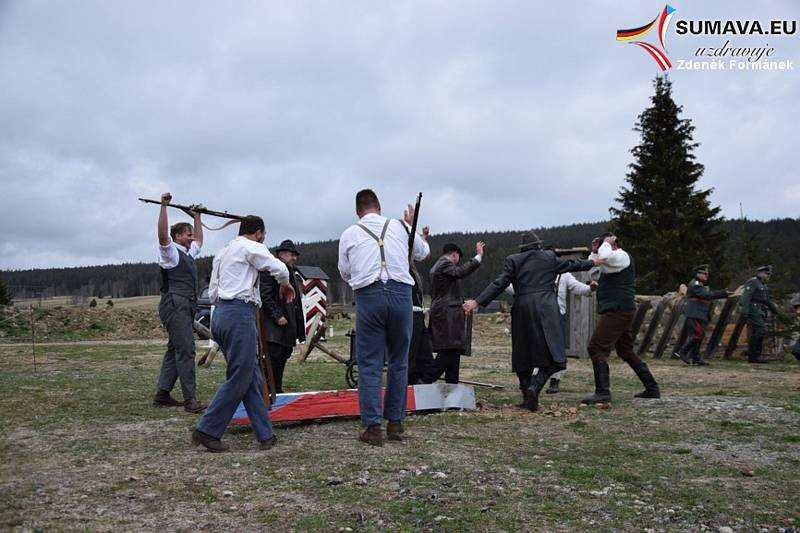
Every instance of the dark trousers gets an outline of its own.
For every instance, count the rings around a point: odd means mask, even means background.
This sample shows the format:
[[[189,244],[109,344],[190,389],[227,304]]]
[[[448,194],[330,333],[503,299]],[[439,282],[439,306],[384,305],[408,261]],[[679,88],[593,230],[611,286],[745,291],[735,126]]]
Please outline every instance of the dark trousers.
[[[293,350],[293,346],[284,346],[278,343],[268,342],[268,351],[272,367],[277,393],[283,393],[282,383],[284,371],[287,361],[291,357]]]
[[[413,314],[413,326],[411,342],[409,351],[408,372],[408,381],[409,385],[413,385],[424,379],[434,361],[430,336],[428,329],[425,325],[424,313],[416,310]]]
[[[592,362],[607,362],[612,348],[616,350],[618,356],[634,368],[641,364],[641,359],[633,352],[634,342],[630,329],[636,310],[619,310],[615,311],[608,311],[600,316],[593,334],[589,342],[588,351]]]
[[[437,352],[437,355],[425,380],[428,383],[432,383],[438,380],[444,373],[445,383],[458,383],[459,379],[460,362],[461,350],[456,349],[454,350],[441,350]]]
[[[696,360],[700,358],[700,349],[705,335],[705,331],[707,326],[707,322],[694,318],[686,318],[684,325],[684,331],[686,336],[686,340],[683,345],[679,350],[679,353],[690,356],[692,360]]]
[[[162,361],[157,387],[162,391],[171,392],[178,378],[180,378],[182,393],[184,400],[196,399],[196,392],[195,341],[193,328],[195,307],[194,302],[188,298],[168,293],[162,295],[159,306],[159,317],[168,334],[168,345]]]
[[[747,320],[748,334],[748,359],[752,361],[761,359],[763,348],[763,344],[766,333],[766,323],[762,317],[758,317],[757,320]]]

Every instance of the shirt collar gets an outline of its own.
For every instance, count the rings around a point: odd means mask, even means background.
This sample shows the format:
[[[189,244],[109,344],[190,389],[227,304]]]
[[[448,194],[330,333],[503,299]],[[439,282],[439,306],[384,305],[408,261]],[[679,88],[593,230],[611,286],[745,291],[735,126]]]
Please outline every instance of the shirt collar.
[[[187,254],[188,254],[189,250],[190,249],[186,247],[173,241],[173,242],[177,248]]]
[[[369,219],[378,218],[384,218],[383,216],[376,213],[368,213],[359,219],[359,223],[365,221]]]

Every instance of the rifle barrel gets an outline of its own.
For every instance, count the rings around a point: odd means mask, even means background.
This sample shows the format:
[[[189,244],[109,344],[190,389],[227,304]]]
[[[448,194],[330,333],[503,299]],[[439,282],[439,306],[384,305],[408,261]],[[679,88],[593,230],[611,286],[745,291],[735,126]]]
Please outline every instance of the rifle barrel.
[[[226,211],[216,211],[205,208],[193,209],[189,206],[178,204],[168,203],[167,206],[183,210],[193,210],[199,213],[206,215],[229,219],[240,220],[244,218],[244,216],[233,214]],[[138,198],[141,202],[161,205],[161,202],[157,200],[142,198]]]
[[[418,223],[419,213],[422,195],[419,191],[415,206],[415,210],[412,224],[409,236],[408,246],[409,250],[409,261],[413,261],[413,243],[416,236],[416,232]]]

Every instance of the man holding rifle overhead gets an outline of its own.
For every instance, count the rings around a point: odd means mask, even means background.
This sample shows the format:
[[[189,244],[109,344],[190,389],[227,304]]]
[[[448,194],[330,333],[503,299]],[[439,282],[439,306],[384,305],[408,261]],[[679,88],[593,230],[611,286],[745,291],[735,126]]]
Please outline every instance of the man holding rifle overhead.
[[[158,263],[162,273],[161,296],[159,307],[159,317],[168,333],[168,346],[163,358],[153,403],[155,407],[183,406],[187,412],[200,413],[207,407],[196,399],[195,341],[193,327],[197,298],[197,268],[195,262],[202,246],[203,234],[200,213],[190,209],[202,206],[191,206],[184,211],[194,219],[193,225],[185,222],[176,223],[170,229],[166,209],[172,198],[170,192],[161,195],[161,205],[158,223],[159,257]],[[180,378],[183,402],[177,400],[170,395],[178,378]]]
[[[259,271],[266,269],[280,284],[279,296],[289,303],[295,298],[295,292],[291,285],[287,266],[272,255],[264,244],[265,226],[261,217],[250,215],[241,219],[238,237],[229,242],[214,258],[208,296],[215,307],[211,325],[212,337],[218,342],[227,359],[226,381],[221,385],[191,436],[192,442],[214,452],[228,451],[228,446],[220,440],[240,402],[244,403],[254,432],[262,450],[271,448],[276,442],[266,404],[261,391],[262,373],[257,361],[258,347],[258,333],[256,327],[256,314],[261,304],[259,285]]]

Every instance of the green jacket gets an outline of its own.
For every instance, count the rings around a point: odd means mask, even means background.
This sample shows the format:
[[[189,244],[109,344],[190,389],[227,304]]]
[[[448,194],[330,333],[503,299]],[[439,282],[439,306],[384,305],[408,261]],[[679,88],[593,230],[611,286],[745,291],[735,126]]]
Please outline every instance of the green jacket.
[[[743,293],[739,302],[743,316],[750,320],[758,320],[766,318],[768,310],[775,314],[779,314],[779,310],[777,306],[771,299],[768,288],[765,282],[756,276],[746,282]]]

